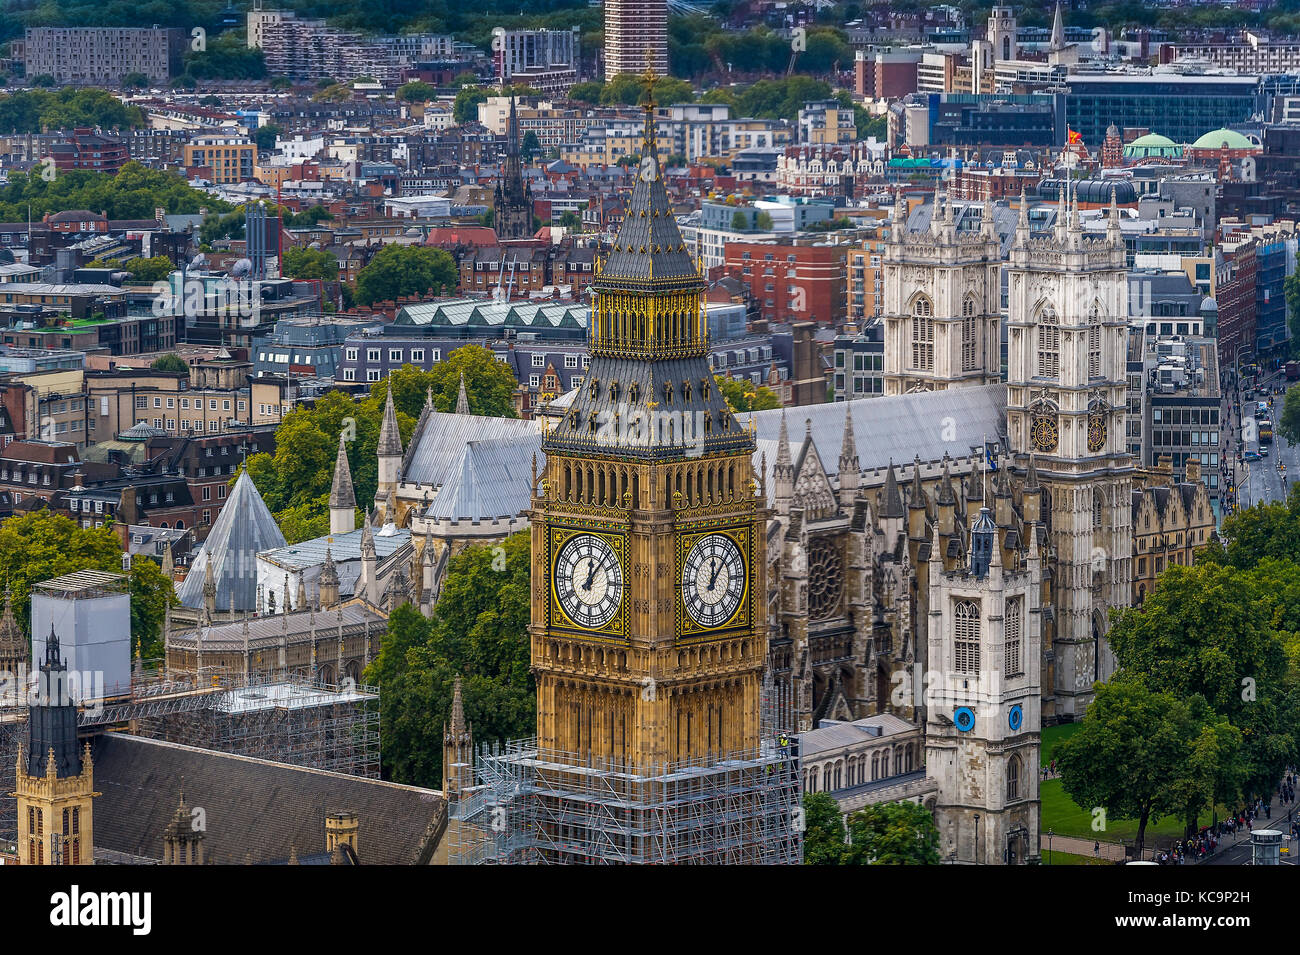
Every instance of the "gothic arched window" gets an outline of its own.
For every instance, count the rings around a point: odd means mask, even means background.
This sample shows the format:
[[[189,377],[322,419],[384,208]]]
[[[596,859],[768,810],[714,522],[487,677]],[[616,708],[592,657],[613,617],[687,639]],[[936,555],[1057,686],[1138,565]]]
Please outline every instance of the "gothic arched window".
[[[1021,663],[1022,601],[1020,597],[1007,598],[1004,615],[1005,634],[1004,655],[1004,676],[1009,677],[1018,675],[1022,672]]]
[[[927,371],[934,370],[934,331],[933,310],[930,300],[923,295],[916,298],[913,307],[913,316],[911,320],[911,348],[913,369]]]
[[[976,369],[977,347],[977,331],[975,313],[975,301],[973,296],[968,296],[963,303],[962,310],[961,367],[963,371],[970,371]]]
[[[975,601],[962,601],[957,603],[954,612],[954,664],[956,672],[976,674],[980,673],[980,607]]]
[[[1057,378],[1060,372],[1060,336],[1059,319],[1054,309],[1049,306],[1040,313],[1038,320],[1038,377]]]
[[[1007,797],[1008,801],[1019,799],[1019,786],[1021,771],[1021,761],[1019,756],[1012,756],[1008,762],[1006,773]]]
[[[1102,313],[1099,304],[1094,304],[1089,314],[1088,341],[1088,373],[1090,379],[1099,378],[1102,374],[1101,362],[1102,320]]]

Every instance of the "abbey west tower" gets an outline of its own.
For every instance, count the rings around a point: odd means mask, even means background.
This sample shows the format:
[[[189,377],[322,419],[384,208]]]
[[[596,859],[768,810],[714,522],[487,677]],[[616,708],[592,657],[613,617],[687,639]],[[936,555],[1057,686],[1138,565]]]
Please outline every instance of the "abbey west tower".
[[[999,277],[1001,263],[991,204],[986,202],[978,229],[958,231],[950,202],[934,202],[928,233],[906,229],[905,201],[900,196],[895,203],[889,241],[884,247],[884,394],[890,395],[1000,382],[999,333],[1000,300]]]
[[[1026,466],[1032,453],[1044,490],[1044,508],[1053,560],[1054,632],[1044,668],[1051,671],[1055,715],[1080,717],[1092,695],[1092,683],[1109,678],[1115,666],[1104,637],[1108,626],[1108,608],[1131,604],[1131,498],[1133,465],[1125,449],[1125,349],[1128,313],[1125,251],[1113,200],[1106,236],[1086,239],[1080,234],[1077,201],[1062,213],[1052,237],[1031,238],[1024,199],[1008,266],[1008,440],[1016,465]]]
[[[533,553],[531,639],[538,689],[538,748],[576,762],[612,760],[638,767],[757,750],[760,679],[767,651],[763,549],[767,516],[753,474],[754,439],[737,422],[716,386],[708,363],[701,297],[705,285],[674,220],[653,147],[653,73],[649,73],[643,158],[624,223],[595,280],[590,369],[564,419],[544,438],[545,469],[530,515]]]

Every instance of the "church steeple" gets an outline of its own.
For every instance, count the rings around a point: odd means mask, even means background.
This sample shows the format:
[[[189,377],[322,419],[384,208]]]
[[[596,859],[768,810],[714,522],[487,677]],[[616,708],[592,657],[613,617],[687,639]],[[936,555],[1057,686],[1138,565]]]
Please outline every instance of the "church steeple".
[[[376,506],[381,507],[386,504],[390,491],[395,491],[399,480],[403,452],[400,430],[397,421],[391,381],[391,377],[388,382],[387,395],[377,449],[378,465],[378,482],[375,500]],[[384,514],[385,521],[395,521],[395,515]]]

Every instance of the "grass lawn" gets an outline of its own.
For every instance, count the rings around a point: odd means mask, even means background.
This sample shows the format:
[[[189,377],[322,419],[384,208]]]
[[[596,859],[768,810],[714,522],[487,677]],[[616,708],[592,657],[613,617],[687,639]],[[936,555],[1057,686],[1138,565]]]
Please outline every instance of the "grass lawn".
[[[1091,813],[1080,808],[1064,793],[1059,777],[1040,783],[1041,813],[1040,830],[1046,843],[1045,833],[1050,828],[1057,834],[1113,842],[1132,842],[1137,838],[1137,821],[1108,817],[1105,832],[1093,832]],[[1162,817],[1156,824],[1148,823],[1145,835],[1146,845],[1152,845],[1158,840],[1174,840],[1183,837],[1182,817]],[[1210,825],[1212,816],[1207,810],[1200,818],[1201,825]]]
[[[1113,861],[1086,856],[1067,853],[1056,850],[1049,852],[1043,847],[1041,859],[1043,865],[1061,866],[1066,865],[1115,865]]]
[[[1041,731],[1041,766],[1050,766],[1056,746],[1062,741],[1071,736],[1081,728],[1082,723],[1076,722],[1046,727]]]

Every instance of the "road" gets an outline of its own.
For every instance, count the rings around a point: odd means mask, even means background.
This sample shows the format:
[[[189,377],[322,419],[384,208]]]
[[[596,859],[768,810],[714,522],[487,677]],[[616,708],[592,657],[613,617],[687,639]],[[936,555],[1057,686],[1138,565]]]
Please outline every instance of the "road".
[[[1300,446],[1292,445],[1280,436],[1276,437],[1266,456],[1257,462],[1238,463],[1237,456],[1242,446],[1240,417],[1243,401],[1239,392],[1233,395],[1229,452],[1226,457],[1228,468],[1235,469],[1235,483],[1231,479],[1234,475],[1231,469],[1224,480],[1237,485],[1239,505],[1247,508],[1263,501],[1284,501],[1291,481],[1300,474]],[[1274,395],[1272,418],[1275,428],[1282,409],[1283,395]],[[1285,387],[1286,383],[1279,372],[1270,377],[1265,383],[1268,388]],[[1256,398],[1244,399],[1247,420],[1251,419]],[[1285,465],[1285,476],[1278,469],[1279,464]]]
[[[1283,805],[1280,801],[1278,794],[1274,792],[1270,805],[1272,818],[1263,818],[1262,814],[1253,823],[1254,829],[1275,829],[1287,834],[1289,840],[1283,842],[1283,847],[1290,850],[1281,856],[1284,864],[1294,862],[1296,856],[1300,854],[1300,844],[1289,838],[1290,820],[1300,809],[1300,802]],[[1243,830],[1230,839],[1236,838],[1234,842],[1221,842],[1218,850],[1198,864],[1204,865],[1242,865],[1249,864],[1251,860],[1251,847],[1249,831]]]

